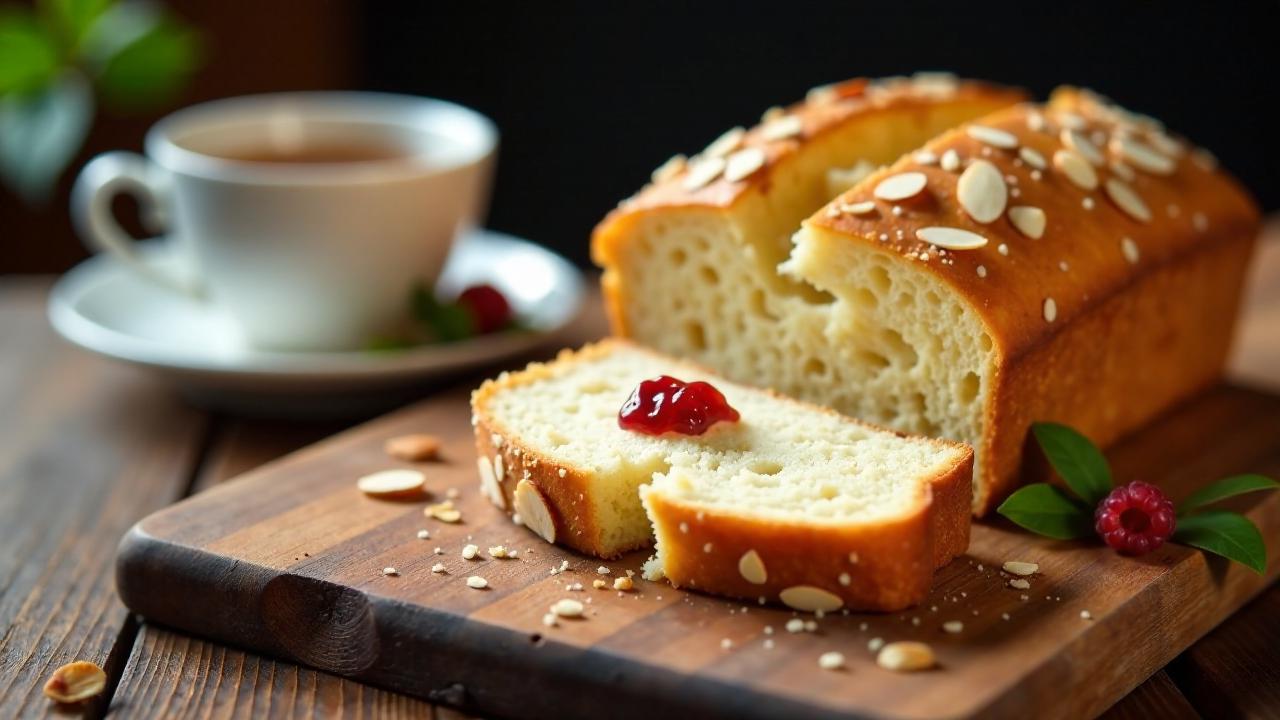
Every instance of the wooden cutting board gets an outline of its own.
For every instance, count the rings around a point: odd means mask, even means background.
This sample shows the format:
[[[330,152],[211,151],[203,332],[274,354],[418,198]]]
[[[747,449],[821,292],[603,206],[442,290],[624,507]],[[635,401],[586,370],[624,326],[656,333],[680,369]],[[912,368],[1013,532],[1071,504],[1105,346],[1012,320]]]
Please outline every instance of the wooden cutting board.
[[[1139,559],[1124,558],[1097,544],[1039,539],[998,521],[976,525],[969,553],[939,572],[931,599],[913,611],[888,615],[836,613],[819,620],[817,632],[788,633],[792,611],[712,598],[638,580],[634,592],[592,589],[601,562],[554,548],[508,520],[479,496],[465,387],[338,435],[148,517],[121,542],[116,581],[125,604],[154,621],[487,716],[577,718],[649,718],[662,715],[737,718],[895,717],[1090,717],[1112,704],[1260,591],[1280,571],[1280,492],[1239,499],[1267,539],[1270,563],[1265,575],[1173,545]],[[1280,397],[1224,384],[1181,407],[1109,452],[1118,478],[1158,481],[1177,499],[1208,480],[1247,470],[1280,476]],[[414,430],[436,433],[445,440],[444,462],[423,465],[433,497],[419,502],[386,502],[363,497],[354,486],[358,475],[401,465],[381,451],[386,438]],[[919,674],[895,674],[875,666],[870,639],[928,641],[936,651],[941,667]],[[999,569],[1005,560],[1037,561],[1042,569],[1026,592],[1010,588]],[[464,522],[452,526],[423,517],[422,507],[445,496],[454,487]],[[542,625],[548,606],[566,596],[588,602],[587,618]],[[846,670],[821,671],[817,657],[835,649],[847,656]],[[608,564],[610,579],[641,565],[644,552]],[[518,559],[491,559],[483,549],[500,544],[519,550]],[[460,549],[470,541],[482,549],[481,558],[463,560]],[[475,591],[464,582],[472,574],[488,579],[489,588]],[[962,621],[960,633],[943,632],[944,621]],[[429,571],[438,562],[449,568],[446,575]],[[566,559],[571,570],[551,574]]]

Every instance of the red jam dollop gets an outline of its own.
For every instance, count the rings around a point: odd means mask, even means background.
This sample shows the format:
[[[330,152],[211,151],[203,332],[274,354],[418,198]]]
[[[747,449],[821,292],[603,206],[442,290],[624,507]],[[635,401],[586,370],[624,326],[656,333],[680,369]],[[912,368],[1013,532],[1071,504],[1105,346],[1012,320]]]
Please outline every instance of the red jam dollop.
[[[670,432],[686,435],[701,435],[719,421],[737,422],[740,417],[739,412],[729,405],[723,394],[709,383],[698,381],[688,383],[663,374],[657,378],[645,380],[638,384],[619,411],[618,422],[622,429],[650,435],[659,435]]]

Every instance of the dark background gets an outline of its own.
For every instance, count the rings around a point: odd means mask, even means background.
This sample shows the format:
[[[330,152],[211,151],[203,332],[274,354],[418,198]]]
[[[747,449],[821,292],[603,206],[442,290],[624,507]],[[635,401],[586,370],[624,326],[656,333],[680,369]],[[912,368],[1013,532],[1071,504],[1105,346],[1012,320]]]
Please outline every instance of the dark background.
[[[795,101],[814,85],[857,75],[879,76],[942,69],[1028,88],[1042,98],[1059,82],[1089,86],[1138,111],[1162,118],[1170,128],[1213,150],[1270,211],[1280,208],[1280,140],[1275,129],[1276,70],[1280,65],[1280,3],[1061,2],[1034,9],[1031,3],[792,2],[611,3],[361,2],[316,1],[303,3],[175,2],[175,9],[207,34],[209,62],[182,102],[266,90],[350,87],[444,97],[474,107],[495,119],[504,134],[489,225],[545,243],[586,264],[589,231],[607,210],[646,181],[650,170],[675,152],[695,152],[729,126],[754,123],[767,106]],[[84,254],[65,220],[65,191],[53,207],[34,211],[0,194],[0,271],[62,270]],[[102,119],[84,155],[114,147],[138,148],[150,118]]]

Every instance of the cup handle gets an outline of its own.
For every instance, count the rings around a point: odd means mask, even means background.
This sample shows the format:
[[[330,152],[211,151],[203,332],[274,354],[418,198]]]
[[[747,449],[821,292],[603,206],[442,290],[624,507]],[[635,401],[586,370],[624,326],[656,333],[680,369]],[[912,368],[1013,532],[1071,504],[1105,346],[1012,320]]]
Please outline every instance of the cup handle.
[[[144,223],[150,230],[158,230],[167,220],[167,179],[160,177],[145,157],[131,152],[113,151],[96,156],[83,168],[74,185],[71,196],[72,213],[78,232],[88,247],[95,252],[107,252],[141,275],[164,286],[190,296],[198,297],[202,294],[195,280],[172,268],[147,261],[138,251],[133,238],[119,226],[112,213],[111,204],[115,195],[121,192],[131,193],[138,199]]]

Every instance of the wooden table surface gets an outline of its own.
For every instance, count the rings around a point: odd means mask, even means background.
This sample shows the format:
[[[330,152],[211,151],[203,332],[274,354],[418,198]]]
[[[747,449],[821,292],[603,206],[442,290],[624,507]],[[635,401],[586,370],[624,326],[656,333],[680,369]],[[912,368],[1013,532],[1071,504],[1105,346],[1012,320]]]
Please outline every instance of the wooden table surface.
[[[331,717],[446,718],[457,714],[415,699],[147,624],[128,614],[114,593],[113,560],[117,541],[134,522],[150,512],[344,428],[351,423],[305,424],[224,417],[189,407],[168,388],[141,371],[99,359],[62,342],[50,329],[43,313],[50,278],[0,277],[0,560],[0,718],[66,715],[43,697],[40,688],[52,669],[76,659],[93,660],[107,669],[110,684],[104,698],[72,714],[129,718]],[[1274,586],[1110,709],[1108,718],[1280,717],[1280,586]],[[1237,380],[1280,391],[1280,223],[1271,224],[1260,247],[1231,373]],[[585,339],[602,333],[603,321],[593,314],[577,330]]]

